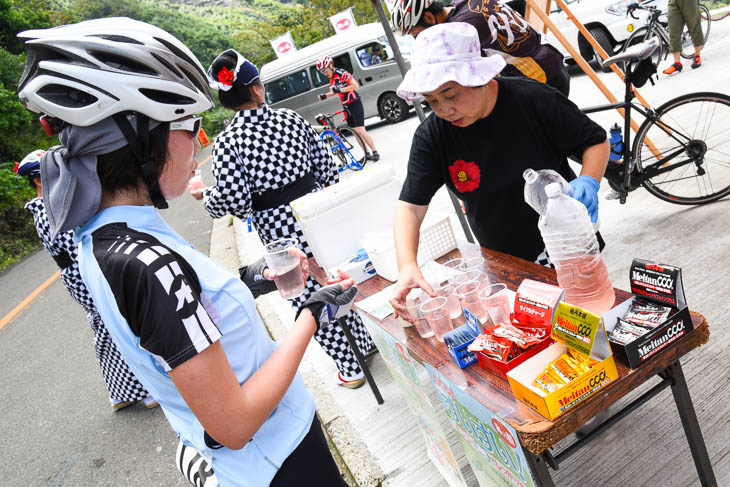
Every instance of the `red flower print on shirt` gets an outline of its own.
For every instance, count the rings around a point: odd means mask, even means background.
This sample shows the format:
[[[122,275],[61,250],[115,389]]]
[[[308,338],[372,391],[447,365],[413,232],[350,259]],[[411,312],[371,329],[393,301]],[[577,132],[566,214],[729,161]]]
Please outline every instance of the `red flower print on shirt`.
[[[218,81],[222,84],[231,86],[234,79],[234,74],[225,66],[221,68],[218,74]]]
[[[470,192],[479,187],[481,174],[478,165],[473,162],[467,162],[463,160],[457,160],[448,168],[450,176],[456,188],[460,192]]]

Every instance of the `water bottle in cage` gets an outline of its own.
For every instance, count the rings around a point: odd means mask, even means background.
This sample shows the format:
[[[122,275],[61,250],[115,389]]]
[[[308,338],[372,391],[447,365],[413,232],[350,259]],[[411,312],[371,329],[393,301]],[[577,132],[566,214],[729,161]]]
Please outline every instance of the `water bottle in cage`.
[[[619,125],[616,122],[610,129],[609,139],[610,147],[610,151],[609,160],[619,164],[621,163],[623,156],[623,148],[622,131]]]

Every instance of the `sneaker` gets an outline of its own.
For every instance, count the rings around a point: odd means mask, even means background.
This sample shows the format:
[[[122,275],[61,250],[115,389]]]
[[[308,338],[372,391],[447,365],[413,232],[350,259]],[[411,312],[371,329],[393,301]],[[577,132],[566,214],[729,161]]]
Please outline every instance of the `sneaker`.
[[[379,154],[377,151],[373,151],[370,157],[373,162],[377,162],[380,158]]]
[[[136,403],[138,401],[118,401],[111,404],[113,411],[118,411],[125,408],[130,406]]]
[[[682,64],[679,62],[675,62],[662,72],[665,74],[668,75],[674,74],[676,72],[681,72],[682,68]]]
[[[159,404],[151,395],[146,397],[143,401],[144,406],[148,409],[152,409],[157,407],[160,405]]]
[[[615,200],[620,198],[621,194],[617,191],[612,189],[611,191],[605,194],[604,199],[607,200]]]
[[[336,374],[336,381],[338,385],[342,386],[347,388],[354,389],[358,388],[364,384],[365,380],[364,374],[361,374],[361,377],[356,379],[344,379],[341,375],[339,371]]]
[[[702,62],[700,57],[699,55],[695,55],[691,64],[692,69],[695,69],[701,66]]]

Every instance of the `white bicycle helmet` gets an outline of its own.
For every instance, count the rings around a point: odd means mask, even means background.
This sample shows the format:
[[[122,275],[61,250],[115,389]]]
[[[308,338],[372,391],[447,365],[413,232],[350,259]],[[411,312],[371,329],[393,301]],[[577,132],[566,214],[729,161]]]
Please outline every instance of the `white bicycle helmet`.
[[[395,31],[402,35],[406,35],[414,27],[418,24],[424,12],[431,4],[433,0],[399,0],[397,4],[394,8],[391,14],[391,20]]]
[[[326,55],[317,60],[317,66],[316,64],[317,70],[321,71],[326,68],[332,65],[333,63],[332,59],[328,56]]]
[[[213,104],[205,72],[195,55],[175,37],[152,25],[127,18],[118,17],[97,19],[48,29],[23,31],[17,37],[26,40],[27,59],[24,72],[19,83],[19,96],[28,109],[58,118],[72,125],[88,126],[122,112],[133,111],[163,123],[208,110]]]

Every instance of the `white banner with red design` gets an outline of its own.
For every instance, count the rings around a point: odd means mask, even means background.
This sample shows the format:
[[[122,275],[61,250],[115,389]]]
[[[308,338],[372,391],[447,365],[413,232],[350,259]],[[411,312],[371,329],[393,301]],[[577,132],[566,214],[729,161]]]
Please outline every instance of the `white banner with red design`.
[[[524,487],[535,487],[534,482],[516,432],[513,428],[430,365],[425,364],[442,405],[456,432],[465,454],[481,487],[507,486]]]
[[[293,40],[290,32],[286,32],[286,33],[278,37],[270,42],[278,58],[283,57],[296,51],[296,47]]]
[[[334,29],[337,34],[348,31],[354,29],[357,25],[354,16],[352,12],[352,8],[348,8],[348,9],[338,13],[328,18],[332,24]]]

